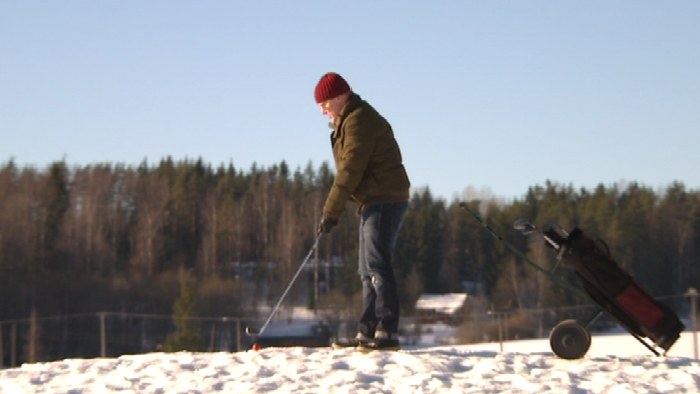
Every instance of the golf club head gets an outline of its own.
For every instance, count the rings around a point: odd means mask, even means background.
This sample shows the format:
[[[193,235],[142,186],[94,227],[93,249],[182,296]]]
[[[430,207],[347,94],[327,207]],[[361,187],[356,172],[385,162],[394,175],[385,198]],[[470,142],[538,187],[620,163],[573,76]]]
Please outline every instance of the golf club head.
[[[248,326],[246,326],[245,331],[246,335],[251,336],[259,336],[259,330],[257,330],[253,329]]]
[[[524,235],[528,235],[535,231],[537,228],[530,220],[522,218],[519,218],[514,222],[513,227],[514,229],[519,231]]]

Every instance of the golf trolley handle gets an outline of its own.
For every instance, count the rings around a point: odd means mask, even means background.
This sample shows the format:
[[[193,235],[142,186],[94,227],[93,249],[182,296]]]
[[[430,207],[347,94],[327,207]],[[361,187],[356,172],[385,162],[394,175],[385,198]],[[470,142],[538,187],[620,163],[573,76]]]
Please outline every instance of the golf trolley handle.
[[[561,281],[556,279],[553,272],[546,269],[529,258],[526,254],[502,237],[494,230],[476,213],[469,208],[465,202],[460,202],[460,207],[478,221],[489,233],[506,247],[512,253],[523,260],[526,263],[535,269],[543,273],[563,287],[577,294],[586,296],[586,294],[582,289],[574,286],[565,281]]]

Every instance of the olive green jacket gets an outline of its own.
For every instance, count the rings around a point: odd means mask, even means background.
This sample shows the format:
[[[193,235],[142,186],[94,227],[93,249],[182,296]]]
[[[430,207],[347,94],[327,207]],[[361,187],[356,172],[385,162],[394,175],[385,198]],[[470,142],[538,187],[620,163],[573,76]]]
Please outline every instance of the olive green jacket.
[[[368,205],[375,203],[408,201],[410,183],[402,161],[402,157],[390,124],[371,106],[358,95],[352,92],[348,101],[335,121],[331,139],[332,149],[337,171],[334,181],[326,200],[323,211],[325,217],[338,219],[344,211],[348,200],[358,203],[360,211]]]

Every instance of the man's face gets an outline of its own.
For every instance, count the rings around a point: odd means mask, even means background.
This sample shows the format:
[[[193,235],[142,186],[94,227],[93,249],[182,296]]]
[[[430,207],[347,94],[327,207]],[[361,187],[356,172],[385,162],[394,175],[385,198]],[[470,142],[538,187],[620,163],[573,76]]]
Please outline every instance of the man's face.
[[[318,104],[321,109],[323,115],[327,116],[333,123],[339,115],[345,103],[342,96],[340,96],[324,101]]]

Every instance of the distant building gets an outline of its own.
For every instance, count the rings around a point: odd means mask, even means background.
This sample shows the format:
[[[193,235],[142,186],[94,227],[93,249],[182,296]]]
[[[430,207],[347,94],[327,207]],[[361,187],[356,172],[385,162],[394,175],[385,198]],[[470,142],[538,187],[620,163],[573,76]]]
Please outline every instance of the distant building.
[[[435,323],[458,324],[460,319],[460,312],[465,305],[468,297],[466,293],[449,293],[447,294],[425,294],[421,295],[416,304],[416,313],[419,319],[420,323],[426,324]]]

